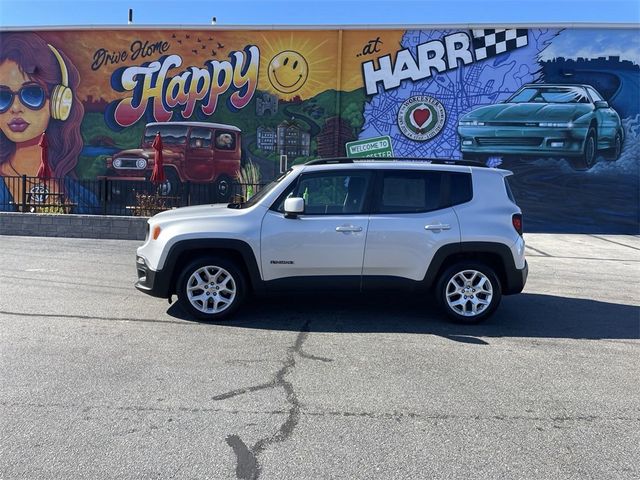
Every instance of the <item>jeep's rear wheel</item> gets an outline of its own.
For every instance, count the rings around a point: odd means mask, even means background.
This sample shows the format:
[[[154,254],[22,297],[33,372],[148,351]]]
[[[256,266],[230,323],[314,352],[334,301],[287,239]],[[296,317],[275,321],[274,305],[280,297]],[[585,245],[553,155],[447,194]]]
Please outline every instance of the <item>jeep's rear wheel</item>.
[[[497,308],[501,299],[501,284],[493,269],[483,264],[477,263],[465,262],[454,265],[446,270],[439,279],[436,288],[436,294],[439,303],[451,320],[461,323],[477,323],[489,317]]]
[[[177,286],[178,301],[185,310],[194,317],[205,320],[218,320],[230,316],[240,305],[245,295],[245,281],[241,270],[231,261],[216,257],[205,257],[197,260],[188,265],[180,275]]]

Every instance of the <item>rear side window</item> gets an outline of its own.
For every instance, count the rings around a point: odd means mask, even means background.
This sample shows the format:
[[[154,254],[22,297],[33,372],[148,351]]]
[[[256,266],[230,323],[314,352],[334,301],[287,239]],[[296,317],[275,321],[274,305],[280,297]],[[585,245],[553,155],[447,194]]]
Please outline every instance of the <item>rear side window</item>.
[[[471,201],[472,195],[471,178],[469,174],[464,173],[429,171],[405,171],[383,171],[381,185],[379,192],[377,209],[377,213],[416,213],[436,210]]]
[[[508,180],[508,177],[504,177],[504,182],[507,195],[510,200],[515,204],[517,203],[514,196]]]
[[[452,206],[457,205],[471,201],[473,195],[472,188],[471,175],[464,173],[447,173],[450,179],[450,198],[447,206]]]

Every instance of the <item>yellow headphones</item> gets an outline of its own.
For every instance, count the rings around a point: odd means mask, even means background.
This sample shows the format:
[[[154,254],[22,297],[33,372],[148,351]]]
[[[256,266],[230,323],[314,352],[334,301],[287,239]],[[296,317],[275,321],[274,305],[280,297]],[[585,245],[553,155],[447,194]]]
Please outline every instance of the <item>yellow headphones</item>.
[[[53,53],[59,63],[61,74],[61,84],[55,86],[51,94],[50,101],[50,106],[51,116],[55,119],[65,121],[69,116],[73,100],[73,93],[68,84],[68,72],[64,61],[57,49],[50,44],[47,44]]]

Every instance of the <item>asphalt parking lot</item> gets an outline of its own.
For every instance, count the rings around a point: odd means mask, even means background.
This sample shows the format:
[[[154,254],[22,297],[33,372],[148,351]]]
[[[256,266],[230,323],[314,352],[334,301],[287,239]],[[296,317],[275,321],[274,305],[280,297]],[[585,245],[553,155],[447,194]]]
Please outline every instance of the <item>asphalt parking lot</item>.
[[[551,478],[594,479],[640,478],[640,238],[627,235],[527,235],[530,275],[524,294],[504,298],[499,312],[483,325],[463,326],[447,323],[425,298],[385,295],[351,298],[277,298],[251,302],[230,323],[209,324],[190,321],[174,306],[135,291],[134,251],[139,242],[0,236],[0,479],[120,478],[285,479]]]

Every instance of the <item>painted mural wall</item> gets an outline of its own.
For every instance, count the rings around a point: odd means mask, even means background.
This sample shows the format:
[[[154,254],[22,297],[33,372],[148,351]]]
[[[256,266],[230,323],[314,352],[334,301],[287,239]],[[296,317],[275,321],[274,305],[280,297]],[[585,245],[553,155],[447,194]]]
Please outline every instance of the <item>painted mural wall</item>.
[[[265,182],[278,174],[283,154],[290,164],[316,157],[346,156],[346,143],[385,136],[396,157],[466,158],[513,170],[512,186],[530,231],[599,232],[638,233],[640,160],[640,35],[639,29],[461,29],[404,31],[388,30],[92,30],[0,32],[0,174],[5,177],[36,174],[40,159],[39,135],[46,130],[53,173],[71,193],[80,179],[111,178],[149,178],[153,167],[152,140],[160,131],[165,147],[165,171],[174,188],[186,181],[214,183],[233,180],[240,165],[255,164]],[[0,205],[8,205],[15,192],[7,181],[0,182]]]

